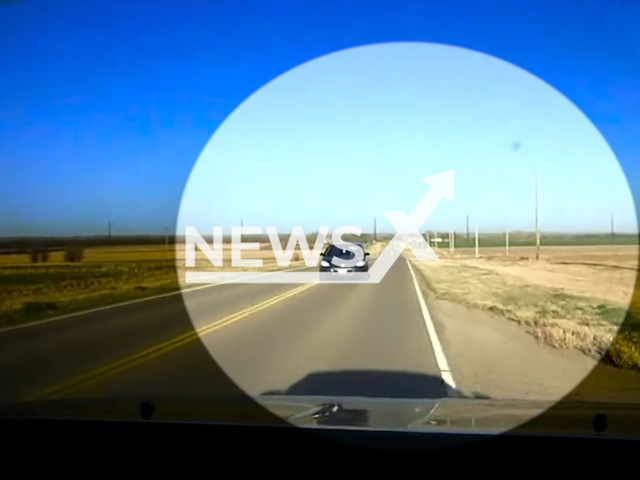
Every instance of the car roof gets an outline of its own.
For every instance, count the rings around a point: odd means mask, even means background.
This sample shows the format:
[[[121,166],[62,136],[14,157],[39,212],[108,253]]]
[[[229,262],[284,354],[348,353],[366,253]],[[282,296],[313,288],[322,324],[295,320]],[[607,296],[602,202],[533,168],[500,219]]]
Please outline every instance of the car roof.
[[[359,246],[364,249],[364,245],[360,242],[344,242],[347,243],[351,243]],[[328,246],[336,246],[332,241]]]

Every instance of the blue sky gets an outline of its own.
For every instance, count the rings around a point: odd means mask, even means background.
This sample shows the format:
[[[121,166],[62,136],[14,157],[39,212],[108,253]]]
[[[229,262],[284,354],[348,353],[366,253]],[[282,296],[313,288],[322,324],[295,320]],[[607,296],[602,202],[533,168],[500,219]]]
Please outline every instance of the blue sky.
[[[231,225],[240,222],[282,228],[353,224],[368,229],[375,214],[381,229],[386,227],[382,210],[411,210],[428,188],[420,178],[453,167],[457,173],[456,204],[442,203],[429,220],[431,228],[464,228],[466,213],[478,212],[481,229],[533,228],[530,162],[541,155],[541,217],[543,230],[607,230],[612,212],[621,231],[638,229],[624,180],[612,159],[617,157],[634,196],[640,195],[640,31],[640,3],[627,1],[449,2],[194,2],[86,2],[66,0],[61,2],[31,1],[0,6],[0,70],[3,78],[0,93],[0,235],[103,234],[110,219],[115,233],[152,233],[175,228],[183,195],[208,208],[206,214],[192,206],[182,210],[203,224]],[[434,57],[408,50],[381,58],[379,52],[347,58],[359,49],[327,56],[330,52],[385,42],[431,42],[474,50],[481,74],[472,78],[468,63],[427,67]],[[210,155],[211,177],[196,175],[195,162]],[[344,192],[333,175],[348,175]],[[510,100],[519,99],[518,117]],[[380,66],[394,64],[395,71]]]

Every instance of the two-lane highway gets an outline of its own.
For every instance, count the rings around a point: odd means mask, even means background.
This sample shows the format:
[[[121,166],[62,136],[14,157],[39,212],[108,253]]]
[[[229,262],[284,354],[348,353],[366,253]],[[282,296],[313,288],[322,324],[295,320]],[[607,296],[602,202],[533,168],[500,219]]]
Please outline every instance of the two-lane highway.
[[[0,332],[0,381],[3,402],[38,398],[103,397],[139,398],[212,396],[233,392],[233,385],[226,386],[220,368],[244,391],[253,396],[272,391],[311,395],[351,395],[405,397],[439,397],[447,395],[436,354],[438,343],[429,332],[410,267],[404,259],[399,259],[380,284],[327,284],[305,285],[269,284],[223,284],[88,313],[43,324]]]

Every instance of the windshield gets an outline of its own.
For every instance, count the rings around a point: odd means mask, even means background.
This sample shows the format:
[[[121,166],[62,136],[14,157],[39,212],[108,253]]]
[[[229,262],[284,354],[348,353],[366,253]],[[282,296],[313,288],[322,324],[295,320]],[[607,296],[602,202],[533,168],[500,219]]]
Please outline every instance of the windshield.
[[[349,260],[355,258],[355,254],[353,251],[340,248],[336,245],[332,245],[325,251],[325,258],[331,258],[336,257],[340,259]],[[356,248],[362,249],[361,247],[357,246]],[[354,248],[352,245],[350,248]]]
[[[123,2],[57,2],[57,8],[41,9],[33,2],[0,2],[1,69],[0,110],[0,404],[20,404],[27,414],[46,410],[29,402],[70,401],[47,406],[70,414],[141,416],[138,402],[150,401],[158,414],[184,418],[245,419],[246,397],[292,422],[345,421],[364,427],[433,428],[518,428],[559,402],[590,402],[591,414],[611,412],[610,404],[640,405],[640,312],[638,204],[640,144],[640,2],[628,2],[503,2],[499,11],[480,2],[406,2],[406,9],[355,2],[285,10],[259,1],[247,9],[234,2],[193,2],[190,8],[168,0],[157,7],[146,1],[131,9]],[[336,245],[357,242],[367,256],[351,265],[329,259],[354,260],[354,253]],[[288,418],[323,405],[322,416]],[[567,424],[559,420],[546,424],[549,431]]]

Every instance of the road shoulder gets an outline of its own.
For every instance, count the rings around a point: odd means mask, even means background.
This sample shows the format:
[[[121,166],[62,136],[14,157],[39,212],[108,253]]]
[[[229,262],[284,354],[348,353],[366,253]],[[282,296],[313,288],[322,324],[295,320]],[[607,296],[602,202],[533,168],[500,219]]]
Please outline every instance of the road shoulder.
[[[577,351],[557,349],[540,343],[518,325],[490,312],[470,309],[450,301],[436,299],[427,287],[423,274],[416,269],[422,291],[457,385],[457,389],[466,396],[474,396],[505,399],[526,399],[559,400],[572,391],[590,372],[597,365],[597,361]]]

